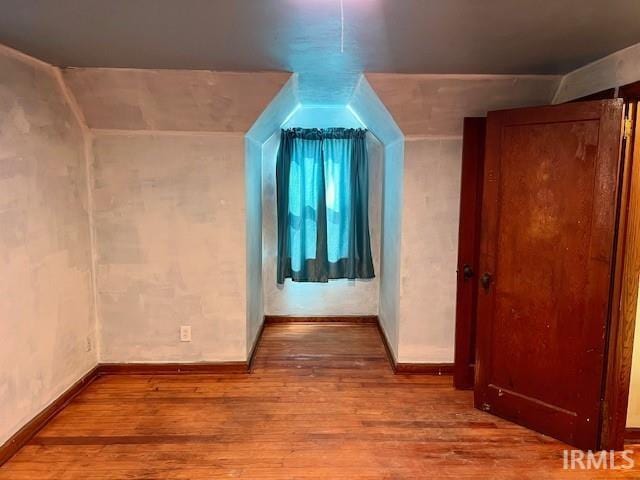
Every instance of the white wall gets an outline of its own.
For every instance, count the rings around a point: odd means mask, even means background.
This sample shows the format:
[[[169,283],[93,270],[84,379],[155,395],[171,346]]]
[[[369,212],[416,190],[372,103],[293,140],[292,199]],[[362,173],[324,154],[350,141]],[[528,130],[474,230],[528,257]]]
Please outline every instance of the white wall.
[[[91,273],[91,258],[86,169],[83,131],[68,102],[55,69],[0,46],[0,260],[1,266],[0,286],[0,445],[96,364],[95,327]]]
[[[250,255],[261,244],[259,236],[260,204],[260,162],[245,154],[245,134],[291,75],[285,72],[236,73],[222,72],[120,69],[69,69],[63,73],[81,108],[92,133],[97,275],[97,292],[100,316],[101,362],[184,362],[245,360],[262,317],[261,296],[248,295],[260,281],[249,270],[260,266],[260,259]],[[192,342],[179,342],[180,325],[192,326]]]
[[[299,107],[297,75],[293,74],[287,81],[277,94],[260,115],[245,136],[245,157],[247,185],[247,299],[247,351],[250,355],[258,340],[258,335],[264,320],[264,297],[262,271],[263,267],[263,256],[262,251],[263,237],[262,178],[263,146],[284,121]]]
[[[265,315],[317,316],[348,315],[378,315],[380,255],[382,164],[383,152],[381,143],[371,134],[367,134],[367,146],[369,157],[369,216],[372,254],[376,278],[368,280],[363,279],[351,280],[342,279],[331,280],[327,283],[309,283],[293,282],[288,278],[283,286],[276,284],[277,239],[277,223],[275,170],[277,150],[279,146],[279,130],[263,145],[263,268]],[[281,128],[320,128],[340,127],[353,128],[360,128],[364,127],[346,107],[299,107]]]
[[[389,309],[392,316],[395,310],[398,316],[397,328],[398,334],[397,360],[401,362],[432,363],[453,362],[454,350],[457,244],[460,193],[462,124],[464,117],[484,115],[490,110],[550,103],[560,80],[558,76],[366,74],[367,80],[405,135],[401,208],[402,228],[399,236],[401,244],[399,303]],[[388,335],[393,326],[384,328]],[[385,198],[385,208],[390,202]]]
[[[64,70],[64,78],[80,105],[89,128],[94,129],[193,132],[247,132],[269,102],[280,90],[291,75],[287,72],[219,72],[203,70],[166,70],[99,68],[71,68]]]
[[[240,361],[246,359],[246,294],[244,138],[242,134],[215,134],[195,135],[103,133],[96,135],[93,143],[94,163],[94,194],[97,255],[97,281],[101,323],[102,362]],[[180,325],[192,326],[192,342],[179,342]]]
[[[564,76],[554,98],[554,103],[561,103],[604,90],[621,86],[638,81],[640,77],[640,43],[619,51],[573,71]]]
[[[358,82],[348,107],[360,120],[367,124],[370,131],[382,142],[384,147],[383,160],[382,213],[380,259],[379,318],[381,326],[394,358],[398,359],[398,338],[400,322],[399,310],[400,294],[402,205],[403,199],[404,147],[403,135],[390,113],[371,87],[363,74]]]
[[[262,267],[262,145],[245,135],[245,177],[246,219],[246,275],[247,333],[246,339],[247,345],[247,354],[250,355],[254,347],[261,326],[263,322],[264,310]]]
[[[466,116],[484,116],[488,110],[494,110],[548,104],[553,97],[560,81],[561,76],[545,75],[448,75],[426,74],[395,74],[373,73],[366,75],[368,82],[389,111],[405,136],[460,136],[462,132],[462,119]]]
[[[453,360],[455,315],[457,248],[459,217],[461,166],[461,138],[415,138],[407,137],[405,144],[404,179],[405,210],[403,215],[401,261],[402,268],[401,272],[399,354],[400,360],[406,362],[449,362]]]
[[[350,128],[367,128],[357,117],[345,106],[336,105],[316,106],[311,106],[299,105],[280,127],[285,129],[292,128],[331,128],[335,127]],[[279,130],[273,134],[279,137]]]
[[[382,143],[369,139],[371,167],[370,217],[376,274],[375,281],[333,281],[326,285],[287,284],[280,290],[275,285],[275,156],[279,135],[267,140],[297,106],[296,79],[287,73],[236,73],[110,69],[70,69],[63,74],[92,131],[96,250],[100,337],[96,340],[91,287],[91,259],[83,129],[74,116],[52,68],[5,49],[0,54],[0,167],[0,254],[6,261],[8,274],[0,278],[0,318],[0,335],[9,347],[0,352],[1,441],[96,363],[95,343],[100,340],[102,361],[211,361],[244,360],[260,327],[263,291],[265,313],[289,315],[353,315],[378,313],[396,359],[406,362],[452,362],[462,118],[501,109],[560,101],[638,80],[640,47],[634,46],[573,72],[561,81],[558,76],[424,75],[369,74],[361,79],[347,108],[300,108],[286,126],[360,126],[360,118]],[[185,323],[193,327],[193,342],[179,343],[177,329]],[[632,392],[640,391],[639,369],[634,361]],[[630,404],[630,425],[640,425],[640,412]]]
[[[383,199],[381,255],[381,276],[379,304],[379,319],[388,343],[396,361],[399,353],[400,309],[401,249],[401,239],[404,195],[403,188],[404,166],[404,141],[400,139],[385,146],[384,155],[383,184]]]

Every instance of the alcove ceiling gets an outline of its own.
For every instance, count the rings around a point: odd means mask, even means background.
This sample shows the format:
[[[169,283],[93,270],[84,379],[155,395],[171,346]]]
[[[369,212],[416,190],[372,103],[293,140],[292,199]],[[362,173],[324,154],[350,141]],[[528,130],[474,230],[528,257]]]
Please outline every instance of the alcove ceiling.
[[[331,109],[339,112],[350,117],[348,126],[359,126],[367,128],[382,144],[386,146],[399,143],[404,138],[401,130],[380,99],[370,85],[364,75],[360,74],[346,104],[339,108],[334,105]],[[294,74],[287,82],[269,104],[246,134],[246,137],[255,148],[263,144],[282,127],[291,126],[288,122],[302,110],[307,110],[311,115],[318,114],[322,108],[305,104],[300,101],[298,75]],[[326,122],[332,120],[325,117],[322,121]]]
[[[305,103],[342,103],[352,95],[360,72],[434,73],[561,74],[640,41],[640,1],[631,0],[563,0],[542,3],[538,0],[401,0],[108,0],[0,0],[0,42],[59,66],[227,70],[237,71],[282,70],[299,73],[302,99]]]

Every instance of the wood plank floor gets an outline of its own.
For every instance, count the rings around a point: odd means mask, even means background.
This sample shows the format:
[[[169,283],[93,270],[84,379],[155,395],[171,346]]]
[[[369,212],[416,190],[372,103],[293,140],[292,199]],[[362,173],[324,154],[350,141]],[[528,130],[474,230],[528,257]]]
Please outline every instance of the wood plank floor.
[[[7,464],[0,468],[0,480],[43,479],[202,479],[227,478],[260,479],[473,479],[640,478],[640,469],[621,471],[564,471],[562,467],[565,445],[472,408],[472,393],[453,390],[451,377],[393,375],[375,325],[308,324],[276,324],[266,326],[252,375],[118,376],[101,377],[76,399]]]

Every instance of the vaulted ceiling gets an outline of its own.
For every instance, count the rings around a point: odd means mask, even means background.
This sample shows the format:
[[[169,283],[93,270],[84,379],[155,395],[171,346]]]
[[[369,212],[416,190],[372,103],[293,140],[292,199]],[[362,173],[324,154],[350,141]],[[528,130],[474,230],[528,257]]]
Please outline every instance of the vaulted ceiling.
[[[234,70],[286,70],[300,73],[301,81],[318,94],[318,101],[347,97],[358,73],[363,71],[417,73],[489,73],[552,74],[563,73],[620,49],[640,41],[640,1],[633,0],[376,0],[192,0],[0,0],[0,42],[59,66]]]

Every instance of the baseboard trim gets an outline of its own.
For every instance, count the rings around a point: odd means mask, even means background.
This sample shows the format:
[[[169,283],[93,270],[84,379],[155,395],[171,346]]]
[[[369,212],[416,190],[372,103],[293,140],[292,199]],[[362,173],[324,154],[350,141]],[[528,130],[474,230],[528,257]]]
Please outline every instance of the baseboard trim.
[[[89,371],[7,440],[0,448],[0,466],[4,464],[24,446],[63,409],[98,377],[104,375],[165,375],[188,374],[243,374],[250,373],[266,324],[304,322],[376,324],[385,348],[390,366],[395,374],[451,375],[453,372],[453,364],[445,363],[402,363],[396,362],[384,331],[377,316],[341,316],[317,317],[265,316],[251,351],[248,361],[181,363],[101,363]],[[640,428],[630,428],[626,430],[626,441],[640,441]]]
[[[98,367],[94,367],[34,417],[5,442],[0,447],[0,466],[7,462],[61,411],[77,396],[93,382],[98,376]]]
[[[379,319],[378,320],[377,325],[379,334],[383,343],[389,364],[393,372],[396,373],[396,361],[394,355],[387,337],[383,327]]]
[[[102,363],[97,366],[97,375],[165,375],[188,374],[244,374],[248,373],[248,362],[244,361],[231,361],[229,362],[208,362],[186,363]]]
[[[241,361],[231,362],[168,363],[102,363],[94,367],[28,422],[2,445],[0,445],[0,466],[4,464],[24,446],[62,410],[97,378],[104,375],[165,375],[188,374],[248,374],[250,362]]]
[[[419,374],[424,375],[447,376],[453,375],[454,369],[454,363],[409,363],[397,362],[394,355],[385,332],[379,320],[378,320],[377,324],[380,336],[384,345],[389,363],[392,369],[395,374]]]
[[[454,367],[454,363],[396,363],[395,368],[395,372],[398,374],[420,374],[424,375],[447,376],[453,375]]]
[[[640,443],[640,427],[629,427],[625,429],[625,442],[630,443]]]
[[[248,372],[251,373],[253,370],[253,366],[257,350],[261,341],[265,326],[266,320],[263,316],[263,321],[260,327],[255,339],[249,355],[247,367]]]
[[[374,324],[378,323],[378,317],[374,315],[335,316],[295,316],[273,315],[265,315],[264,319],[264,323],[268,324],[287,323],[325,323]]]

